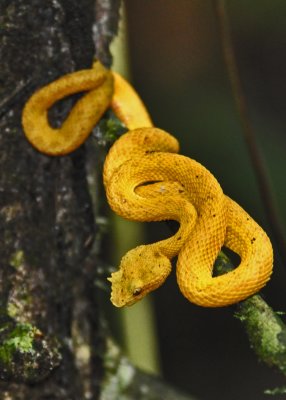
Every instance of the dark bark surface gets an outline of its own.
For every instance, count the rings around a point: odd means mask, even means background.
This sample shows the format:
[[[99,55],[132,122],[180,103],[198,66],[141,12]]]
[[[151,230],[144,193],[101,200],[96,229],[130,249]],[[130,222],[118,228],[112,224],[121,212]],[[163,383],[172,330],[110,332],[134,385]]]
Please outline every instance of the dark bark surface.
[[[55,158],[44,156],[32,148],[25,139],[21,127],[21,113],[25,100],[38,88],[64,74],[76,70],[90,67],[95,51],[92,32],[94,22],[99,31],[100,51],[106,65],[111,63],[108,47],[112,37],[111,31],[104,32],[100,21],[104,18],[109,2],[95,2],[91,0],[63,0],[49,1],[33,0],[1,1],[0,10],[0,27],[1,31],[0,54],[1,61],[0,70],[0,116],[1,169],[0,182],[0,227],[1,231],[0,254],[1,265],[0,272],[1,305],[0,326],[0,398],[19,399],[72,399],[97,398],[99,384],[102,374],[102,366],[99,354],[101,343],[98,326],[99,316],[93,283],[95,276],[95,268],[85,261],[92,248],[95,231],[93,210],[86,178],[86,150],[85,145],[70,156]],[[71,98],[54,107],[50,114],[52,123],[59,124],[75,100]],[[111,25],[114,33],[117,27],[119,0],[113,3],[114,15]],[[80,357],[82,347],[88,349],[85,357]]]

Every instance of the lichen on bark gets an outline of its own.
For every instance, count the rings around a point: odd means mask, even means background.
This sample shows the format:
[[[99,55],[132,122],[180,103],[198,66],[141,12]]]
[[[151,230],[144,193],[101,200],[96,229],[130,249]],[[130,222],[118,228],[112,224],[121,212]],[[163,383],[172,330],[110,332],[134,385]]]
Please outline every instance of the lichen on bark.
[[[259,359],[263,361],[270,366],[276,366],[285,376],[286,372],[286,327],[279,316],[272,309],[259,295],[255,295],[241,303],[238,307],[236,315],[245,327],[251,346],[256,353]]]

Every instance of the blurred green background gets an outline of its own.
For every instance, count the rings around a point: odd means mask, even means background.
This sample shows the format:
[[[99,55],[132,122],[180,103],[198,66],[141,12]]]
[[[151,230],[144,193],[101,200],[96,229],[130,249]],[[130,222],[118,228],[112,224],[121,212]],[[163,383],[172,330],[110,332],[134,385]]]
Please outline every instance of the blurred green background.
[[[214,10],[212,1],[186,0],[126,0],[126,10],[130,68],[133,84],[141,95],[154,121],[155,125],[170,132],[178,138],[181,144],[181,153],[190,156],[205,165],[217,178],[226,193],[242,206],[271,234],[265,215],[247,150],[241,131],[241,125],[234,104],[221,52]],[[173,273],[166,283],[152,295],[162,376],[173,384],[203,400],[237,400],[248,399],[263,400],[270,397],[263,394],[263,390],[285,384],[285,379],[278,373],[259,362],[251,350],[240,322],[233,317],[231,308],[219,309],[204,309],[191,304],[180,293]],[[255,1],[227,1],[235,48],[244,89],[247,97],[250,115],[256,131],[258,144],[264,156],[283,224],[286,218],[285,198],[286,142],[285,130],[286,54],[286,2],[281,0]],[[281,264],[276,252],[273,279],[263,291],[266,300],[275,310],[286,311],[286,266]],[[143,319],[137,311],[130,320],[136,327],[135,348],[145,354],[151,345],[151,353],[156,351],[151,337],[141,343],[140,336],[144,334],[146,319],[154,317],[150,309]],[[165,224],[144,224],[146,242],[156,241],[171,233]]]

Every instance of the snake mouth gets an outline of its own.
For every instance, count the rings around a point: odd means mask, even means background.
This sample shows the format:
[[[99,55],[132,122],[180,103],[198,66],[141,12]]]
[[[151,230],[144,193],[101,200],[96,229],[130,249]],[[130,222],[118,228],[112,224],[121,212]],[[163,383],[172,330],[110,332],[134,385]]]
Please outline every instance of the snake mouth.
[[[131,306],[139,299],[132,297],[134,296],[129,296],[127,297],[122,295],[121,290],[112,289],[110,299],[113,305],[119,308],[127,306]]]
[[[116,296],[115,297],[112,291],[111,296],[110,300],[114,306],[119,308],[127,306],[131,306],[138,300],[133,298],[133,297],[129,299],[123,299],[119,300]]]
[[[134,296],[126,296],[126,294],[124,294],[123,289],[121,284],[122,272],[118,271],[111,274],[111,277],[106,278],[112,284],[111,291],[111,295],[110,299],[113,305],[120,308],[126,306],[131,305],[137,300],[132,297]]]

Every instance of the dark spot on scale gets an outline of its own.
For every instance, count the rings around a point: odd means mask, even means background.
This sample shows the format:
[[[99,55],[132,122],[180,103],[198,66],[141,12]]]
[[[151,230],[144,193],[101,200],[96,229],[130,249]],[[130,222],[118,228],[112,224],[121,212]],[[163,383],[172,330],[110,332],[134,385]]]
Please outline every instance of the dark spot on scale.
[[[216,214],[213,214],[213,217],[216,217]]]
[[[160,253],[159,252],[155,252],[154,255],[156,258],[160,257]]]
[[[251,244],[253,244],[256,239],[254,236],[251,240]]]
[[[197,178],[199,178],[199,175],[194,176]]]
[[[181,240],[181,236],[177,238],[177,240]]]
[[[179,193],[183,193],[185,191],[181,189],[178,190]]]

